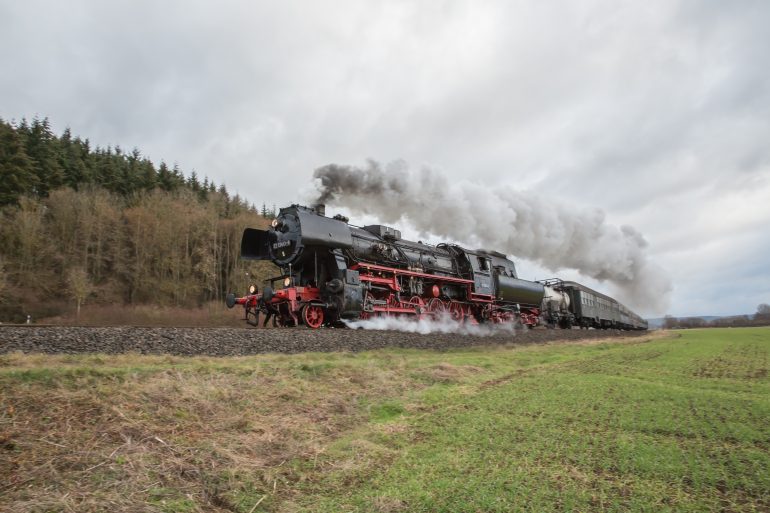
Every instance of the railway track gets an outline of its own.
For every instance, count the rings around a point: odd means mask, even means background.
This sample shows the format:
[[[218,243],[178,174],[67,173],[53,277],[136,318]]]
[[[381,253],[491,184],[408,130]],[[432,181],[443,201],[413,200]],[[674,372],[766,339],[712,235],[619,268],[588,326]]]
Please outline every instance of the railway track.
[[[319,330],[268,328],[249,329],[233,328],[169,327],[101,327],[17,326],[1,325],[0,330],[0,354],[11,352],[67,354],[90,353],[104,353],[113,354],[126,353],[225,356],[239,356],[266,353],[288,353],[350,351],[354,352],[389,347],[434,349],[507,344],[527,344],[615,337],[633,337],[643,335],[648,332],[626,332],[614,330],[555,330],[537,329],[480,336],[435,333],[426,335],[396,331],[378,331],[346,329],[323,329]]]

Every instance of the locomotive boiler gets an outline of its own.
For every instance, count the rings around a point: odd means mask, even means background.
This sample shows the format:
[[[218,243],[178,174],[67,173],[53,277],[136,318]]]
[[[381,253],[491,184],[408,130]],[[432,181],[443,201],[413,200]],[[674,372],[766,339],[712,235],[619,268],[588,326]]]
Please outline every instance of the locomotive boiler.
[[[514,263],[501,253],[487,250],[472,250],[446,243],[432,245],[402,239],[400,231],[384,225],[352,226],[344,216],[326,217],[323,205],[312,207],[294,205],[281,209],[268,230],[246,229],[242,237],[241,258],[272,261],[281,271],[260,292],[254,285],[244,297],[227,296],[227,306],[243,305],[247,322],[257,326],[260,316],[277,327],[305,325],[311,328],[385,315],[438,318],[446,315],[459,322],[485,323],[512,323],[534,326],[541,322],[566,327],[581,322],[570,308],[570,297],[563,282],[536,282],[519,279]]]

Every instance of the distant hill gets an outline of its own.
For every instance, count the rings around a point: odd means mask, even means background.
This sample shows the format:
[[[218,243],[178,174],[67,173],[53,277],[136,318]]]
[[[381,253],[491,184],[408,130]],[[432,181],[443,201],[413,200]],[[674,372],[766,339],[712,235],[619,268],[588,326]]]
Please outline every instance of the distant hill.
[[[665,317],[658,318],[652,318],[646,319],[650,328],[658,329],[662,327],[665,321]],[[686,318],[694,318],[701,319],[706,322],[710,322],[714,320],[722,318],[722,316],[689,316]]]
[[[676,318],[682,327],[696,327],[692,324],[700,324],[723,325],[741,325],[741,321],[754,321],[756,314],[746,314],[744,315],[722,316],[686,316]],[[652,318],[646,319],[650,329],[662,329],[666,320],[665,316],[658,318]]]

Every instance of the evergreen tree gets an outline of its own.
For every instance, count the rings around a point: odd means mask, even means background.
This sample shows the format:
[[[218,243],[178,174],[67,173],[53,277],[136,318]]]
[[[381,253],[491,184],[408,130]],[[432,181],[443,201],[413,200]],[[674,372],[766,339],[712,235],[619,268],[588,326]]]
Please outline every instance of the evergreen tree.
[[[121,167],[122,171],[121,176],[121,193],[125,195],[129,195],[142,188],[141,178],[140,177],[141,173],[140,169],[141,163],[141,154],[137,148],[134,148],[130,154],[126,155],[121,163]]]
[[[171,191],[175,189],[177,184],[175,179],[171,172],[168,168],[166,164],[162,161],[158,169],[157,176],[157,184],[162,190],[167,191]]]
[[[31,159],[27,156],[23,142],[13,127],[0,119],[0,205],[17,204],[20,195],[32,192],[37,180]]]
[[[24,139],[27,154],[33,162],[34,171],[38,181],[35,186],[35,192],[40,196],[47,196],[50,191],[64,185],[64,175],[58,158],[59,148],[58,141],[51,130],[48,118],[42,120],[35,118],[26,132]]]
[[[208,177],[206,176],[205,175],[203,183],[201,184],[200,189],[198,192],[198,196],[200,200],[200,201],[204,202],[207,200],[208,196],[209,184]]]
[[[191,174],[187,181],[187,185],[192,191],[197,193],[200,189],[200,182],[199,182],[197,174],[195,170],[192,170]]]
[[[118,145],[116,145],[110,158],[111,162],[110,166],[114,172],[113,177],[112,190],[117,193],[126,196],[130,193],[130,181],[128,177],[128,163],[122,148]]]
[[[179,167],[178,163],[175,163],[172,171],[173,179],[175,184],[174,188],[183,187],[186,183],[185,178]]]
[[[84,182],[91,184],[96,183],[95,169],[95,165],[92,151],[90,145],[90,141],[87,139],[81,139],[77,136],[74,141],[81,160],[84,164],[85,170]]]
[[[141,162],[139,166],[139,173],[138,180],[141,188],[147,191],[153,190],[158,184],[157,173],[151,161],[145,158]]]
[[[70,129],[67,127],[59,140],[60,147],[59,158],[59,163],[64,175],[64,184],[72,188],[77,190],[79,185],[88,181],[88,172],[82,149],[80,139],[73,140],[71,134]]]

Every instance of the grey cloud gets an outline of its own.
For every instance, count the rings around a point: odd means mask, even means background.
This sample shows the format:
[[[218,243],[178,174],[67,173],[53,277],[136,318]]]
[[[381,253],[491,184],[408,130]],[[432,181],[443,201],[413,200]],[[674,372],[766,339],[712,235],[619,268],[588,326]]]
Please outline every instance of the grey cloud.
[[[770,67],[770,3],[762,1],[538,2],[314,2],[94,1],[0,1],[0,61],[7,72],[0,75],[0,117],[49,116],[58,131],[68,126],[100,145],[137,146],[156,161],[179,162],[183,169],[205,174],[258,203],[294,203],[318,166],[328,162],[361,163],[371,156],[383,162],[401,158],[416,165],[425,164],[457,182],[470,178],[490,189],[508,187],[586,208],[602,208],[613,224],[633,226],[646,236],[647,252],[671,272],[676,284],[672,314],[684,308],[681,293],[709,280],[712,291],[735,291],[733,282],[710,279],[724,260],[738,262],[743,249],[721,256],[708,241],[728,241],[735,230],[766,238],[759,226],[770,224],[770,208],[758,200],[752,212],[726,204],[742,215],[724,224],[715,223],[710,212],[727,194],[770,195]],[[686,243],[691,258],[704,262],[699,276],[685,272],[679,252]],[[703,307],[722,308],[712,301]]]

